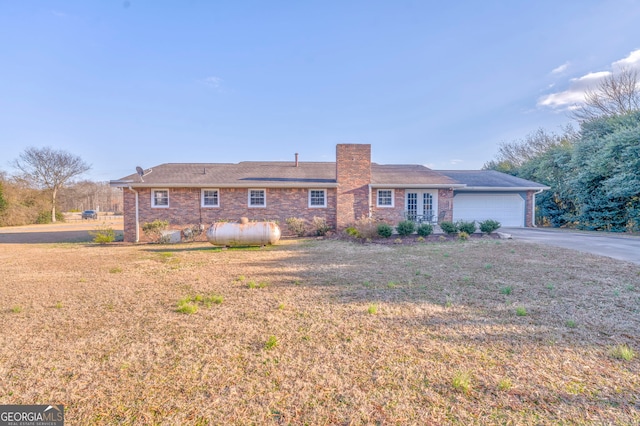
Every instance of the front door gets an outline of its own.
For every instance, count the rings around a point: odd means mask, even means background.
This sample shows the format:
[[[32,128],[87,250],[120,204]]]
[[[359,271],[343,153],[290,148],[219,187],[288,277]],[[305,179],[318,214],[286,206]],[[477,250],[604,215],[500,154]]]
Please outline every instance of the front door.
[[[438,192],[422,190],[407,190],[405,200],[406,198],[406,219],[418,222],[434,222],[437,216],[435,209],[434,196]]]

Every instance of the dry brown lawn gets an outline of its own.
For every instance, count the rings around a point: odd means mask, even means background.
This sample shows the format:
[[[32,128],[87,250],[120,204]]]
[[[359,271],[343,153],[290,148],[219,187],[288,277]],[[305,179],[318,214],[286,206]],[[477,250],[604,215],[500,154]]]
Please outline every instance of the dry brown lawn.
[[[640,266],[615,260],[514,241],[493,240],[407,245],[364,245],[332,240],[300,240],[258,250],[221,250],[204,243],[174,245],[0,244],[0,404],[65,404],[67,424],[314,424],[640,424],[640,357],[626,360],[614,356],[613,350],[623,344],[640,353]],[[190,314],[177,312],[179,300],[188,298],[198,311]]]

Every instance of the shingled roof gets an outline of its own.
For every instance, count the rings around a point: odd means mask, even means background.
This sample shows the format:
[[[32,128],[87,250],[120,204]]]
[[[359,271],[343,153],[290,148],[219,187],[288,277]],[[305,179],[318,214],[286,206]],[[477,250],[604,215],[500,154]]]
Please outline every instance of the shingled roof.
[[[549,189],[549,187],[535,182],[492,170],[438,170],[437,172],[466,185],[465,190],[507,190],[511,191],[520,190],[528,190]]]
[[[257,186],[278,187],[336,187],[336,162],[299,162],[297,168],[294,162],[241,162],[236,164],[226,163],[166,163],[144,171],[144,175],[132,174],[112,183],[117,186],[152,187],[203,187],[207,186],[226,187],[253,187]],[[420,165],[380,165],[372,162],[371,173],[373,186],[383,185],[389,187],[397,186],[408,187],[414,186],[447,187],[464,186],[450,178]]]
[[[136,173],[110,183],[114,186],[151,187],[233,187],[237,188],[260,187],[288,187],[327,188],[336,187],[336,162],[299,162],[297,167],[294,162],[256,162],[248,161],[234,164],[230,163],[167,163],[145,170],[143,177]],[[385,165],[371,163],[371,185],[375,188],[446,188],[478,190],[548,189],[543,185],[495,171],[469,171],[453,170],[435,171],[421,165]]]

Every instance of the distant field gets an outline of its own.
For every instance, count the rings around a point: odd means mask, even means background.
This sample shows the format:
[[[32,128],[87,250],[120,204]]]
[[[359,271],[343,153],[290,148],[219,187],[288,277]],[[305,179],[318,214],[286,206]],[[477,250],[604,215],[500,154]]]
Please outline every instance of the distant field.
[[[65,404],[67,424],[464,424],[640,424],[640,267],[615,260],[514,241],[488,240],[408,245],[359,245],[341,241],[291,240],[273,248],[221,250],[201,242],[168,246],[115,244],[102,247],[87,243],[0,244],[0,404]]]

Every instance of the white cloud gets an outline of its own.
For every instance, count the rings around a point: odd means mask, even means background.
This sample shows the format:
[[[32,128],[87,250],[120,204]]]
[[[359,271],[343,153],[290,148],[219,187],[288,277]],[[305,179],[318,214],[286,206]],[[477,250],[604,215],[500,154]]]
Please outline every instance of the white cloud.
[[[567,90],[556,92],[543,96],[538,99],[537,105],[562,110],[571,110],[576,108],[580,104],[584,102],[584,97],[587,90],[595,88],[599,83],[603,79],[611,75],[613,71],[600,71],[586,74],[580,77],[570,79]],[[632,51],[627,57],[612,63],[610,67],[614,72],[622,68],[636,69],[640,71],[640,49]],[[570,62],[568,62],[552,70],[552,74],[557,74],[566,70]]]
[[[638,50],[633,51],[625,58],[615,62],[611,65],[615,69],[625,68],[636,69],[640,69],[640,49],[636,49]]]
[[[553,74],[558,74],[563,72],[567,70],[570,64],[568,61],[563,64],[555,68],[550,72]]]
[[[601,80],[612,73],[608,71],[602,71],[604,72],[590,73],[578,78],[571,79],[569,88],[565,91],[554,93],[544,96],[538,100],[538,105],[556,108],[570,108],[576,104],[583,102],[585,93],[588,90],[595,87]]]
[[[203,81],[205,85],[213,89],[219,89],[223,80],[221,78],[214,76],[208,76],[210,77],[206,77]]]
[[[456,165],[460,163],[463,163],[464,161],[465,160],[458,159],[454,159],[450,160],[450,162],[451,165]]]

